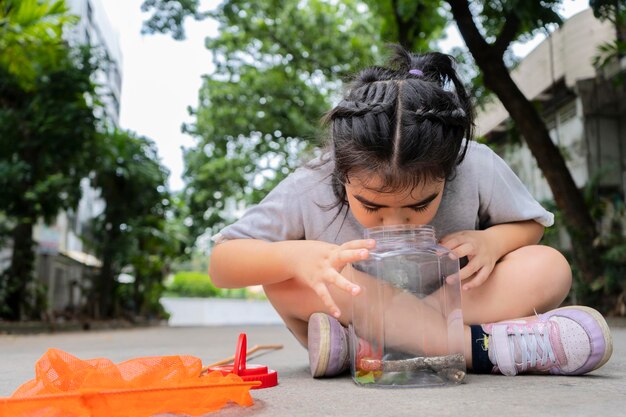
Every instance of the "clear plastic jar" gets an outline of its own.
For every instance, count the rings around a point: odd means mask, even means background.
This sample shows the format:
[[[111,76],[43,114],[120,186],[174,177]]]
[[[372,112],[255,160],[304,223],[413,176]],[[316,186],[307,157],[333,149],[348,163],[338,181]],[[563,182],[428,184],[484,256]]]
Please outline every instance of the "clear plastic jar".
[[[459,275],[459,260],[451,251],[437,244],[434,227],[428,226],[403,225],[378,227],[365,230],[365,237],[376,240],[376,248],[371,251],[369,258],[352,264],[349,275],[352,281],[362,287],[362,293],[353,298],[352,322],[350,326],[350,347],[352,375],[355,382],[360,385],[387,387],[408,387],[435,386],[460,383],[465,378],[464,336]]]

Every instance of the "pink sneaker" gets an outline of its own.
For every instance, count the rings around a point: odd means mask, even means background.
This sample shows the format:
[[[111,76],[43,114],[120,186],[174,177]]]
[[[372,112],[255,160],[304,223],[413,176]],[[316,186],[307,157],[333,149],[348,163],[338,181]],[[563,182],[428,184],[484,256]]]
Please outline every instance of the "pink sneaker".
[[[311,315],[308,322],[308,349],[311,375],[315,378],[322,377],[332,377],[346,372],[349,368],[350,360],[348,342],[348,330],[335,318],[324,313],[318,312]]]
[[[488,352],[491,362],[495,365],[494,370],[510,376],[520,373],[547,373],[561,375],[578,375],[590,372],[604,365],[609,359],[612,353],[612,339],[607,323],[600,313],[589,307],[571,306],[552,310],[531,319],[508,321],[483,325],[483,330],[490,335],[488,342]]]

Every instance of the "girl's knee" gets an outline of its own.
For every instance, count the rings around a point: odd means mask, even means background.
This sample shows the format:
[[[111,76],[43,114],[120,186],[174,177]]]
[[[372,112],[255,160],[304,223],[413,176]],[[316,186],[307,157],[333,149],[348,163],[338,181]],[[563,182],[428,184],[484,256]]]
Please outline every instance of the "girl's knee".
[[[546,246],[536,246],[536,248],[542,252],[543,260],[545,267],[548,272],[548,276],[552,278],[556,283],[560,284],[567,293],[570,289],[572,284],[572,271],[569,263],[562,253],[552,247]]]
[[[553,302],[559,304],[563,301],[570,291],[572,283],[572,273],[571,268],[566,258],[557,250],[549,246],[537,245],[522,248],[526,254],[527,265],[532,268],[527,272],[538,279],[538,285],[551,296]]]

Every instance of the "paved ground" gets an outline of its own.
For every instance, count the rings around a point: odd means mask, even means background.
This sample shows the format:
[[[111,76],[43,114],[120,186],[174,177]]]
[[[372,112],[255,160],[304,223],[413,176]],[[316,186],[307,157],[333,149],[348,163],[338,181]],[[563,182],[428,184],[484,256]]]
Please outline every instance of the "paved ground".
[[[280,385],[270,389],[251,391],[256,404],[247,408],[231,405],[212,415],[231,416],[376,416],[503,416],[575,416],[620,417],[626,415],[626,327],[613,327],[614,347],[613,358],[602,368],[590,375],[578,377],[529,376],[514,377],[469,375],[466,384],[454,387],[387,390],[357,387],[348,376],[325,380],[314,380],[309,377],[306,352],[283,326],[223,326],[198,328],[171,328],[165,327],[108,331],[97,331],[43,335],[0,335],[0,396],[7,396],[23,382],[33,377],[33,365],[48,347],[54,347],[67,351],[81,358],[106,357],[116,362],[140,356],[155,355],[190,354],[202,358],[206,364],[233,355],[238,333],[247,332],[249,345],[279,343],[284,344],[284,349],[252,359],[250,363],[263,363],[278,371]]]

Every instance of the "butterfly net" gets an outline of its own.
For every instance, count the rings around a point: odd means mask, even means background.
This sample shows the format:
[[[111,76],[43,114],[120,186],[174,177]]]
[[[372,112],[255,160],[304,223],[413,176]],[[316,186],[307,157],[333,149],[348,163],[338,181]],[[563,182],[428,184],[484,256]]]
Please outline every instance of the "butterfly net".
[[[57,349],[49,349],[35,364],[35,378],[23,384],[9,398],[0,398],[0,416],[23,417],[144,417],[167,413],[199,416],[219,409],[231,401],[243,407],[254,404],[249,391],[258,382],[245,382],[238,376],[231,374],[225,376],[217,371],[201,376],[202,364],[200,359],[190,356],[162,356],[137,358],[116,364],[104,358],[83,360]]]

